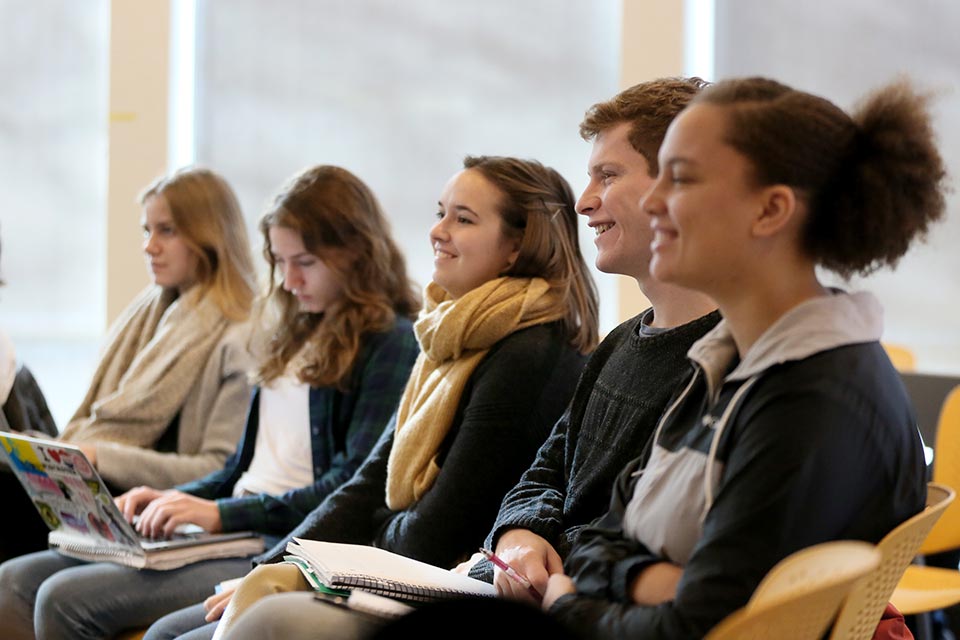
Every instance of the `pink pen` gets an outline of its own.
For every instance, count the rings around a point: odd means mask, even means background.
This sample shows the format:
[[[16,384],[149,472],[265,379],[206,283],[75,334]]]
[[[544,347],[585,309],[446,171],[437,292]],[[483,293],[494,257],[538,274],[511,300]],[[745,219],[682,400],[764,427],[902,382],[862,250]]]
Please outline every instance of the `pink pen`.
[[[521,574],[491,551],[482,547],[479,549],[480,553],[512,579],[525,587],[534,598],[538,601],[542,601],[542,596],[536,588],[531,583],[528,578]]]

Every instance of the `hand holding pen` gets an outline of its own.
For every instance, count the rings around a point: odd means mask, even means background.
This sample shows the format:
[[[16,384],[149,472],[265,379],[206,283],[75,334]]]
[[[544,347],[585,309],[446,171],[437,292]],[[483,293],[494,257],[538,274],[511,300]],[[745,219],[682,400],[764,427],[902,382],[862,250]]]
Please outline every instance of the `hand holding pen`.
[[[537,602],[542,601],[542,594],[533,586],[528,578],[520,573],[490,550],[484,548],[480,548],[480,553],[501,570],[510,578],[523,586]]]

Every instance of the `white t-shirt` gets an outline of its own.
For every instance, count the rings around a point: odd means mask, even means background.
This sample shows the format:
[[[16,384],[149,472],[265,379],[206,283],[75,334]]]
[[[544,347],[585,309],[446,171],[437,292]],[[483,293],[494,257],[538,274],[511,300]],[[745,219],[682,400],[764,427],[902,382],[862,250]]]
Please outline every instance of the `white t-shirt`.
[[[290,490],[300,488],[313,483],[314,479],[313,471],[309,413],[309,385],[301,382],[294,376],[287,375],[279,378],[261,388],[259,398],[259,425],[253,458],[249,467],[234,486],[233,495],[258,494],[280,495]]]

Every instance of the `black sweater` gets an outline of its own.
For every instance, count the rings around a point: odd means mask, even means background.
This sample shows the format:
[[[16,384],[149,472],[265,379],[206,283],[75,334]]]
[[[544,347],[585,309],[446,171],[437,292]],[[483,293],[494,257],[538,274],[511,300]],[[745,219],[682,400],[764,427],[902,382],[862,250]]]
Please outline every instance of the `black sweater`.
[[[487,543],[492,549],[501,534],[512,528],[529,529],[554,544],[562,557],[567,554],[577,531],[604,513],[617,475],[629,461],[638,456],[647,444],[668,401],[691,368],[686,354],[692,344],[718,323],[720,316],[715,312],[681,326],[649,336],[640,336],[638,332],[644,312],[616,327],[601,343],[586,363],[569,409],[559,421],[539,451],[533,464],[505,497]],[[472,569],[471,576],[491,582],[493,573],[489,562],[481,561]]]
[[[497,343],[473,372],[462,395],[453,424],[437,458],[442,470],[426,495],[405,510],[391,511],[386,505],[385,491],[388,459],[393,440],[396,416],[391,420],[378,443],[350,481],[326,498],[289,536],[258,560],[272,563],[281,559],[287,542],[293,536],[324,541],[369,544],[448,569],[476,551],[493,522],[504,493],[517,482],[570,399],[585,359],[566,341],[557,323],[528,328],[514,333]]]

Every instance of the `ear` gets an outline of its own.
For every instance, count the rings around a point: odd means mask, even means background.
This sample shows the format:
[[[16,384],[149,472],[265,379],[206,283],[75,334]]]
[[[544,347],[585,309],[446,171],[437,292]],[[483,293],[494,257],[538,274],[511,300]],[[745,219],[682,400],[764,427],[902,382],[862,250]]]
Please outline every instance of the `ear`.
[[[760,212],[754,220],[751,229],[754,236],[761,237],[769,237],[777,234],[790,224],[797,214],[797,202],[796,195],[793,189],[785,185],[773,185],[763,189],[760,196]]]
[[[520,239],[511,239],[510,244],[511,250],[507,258],[507,265],[504,271],[511,269],[514,265],[519,257],[521,241]]]

